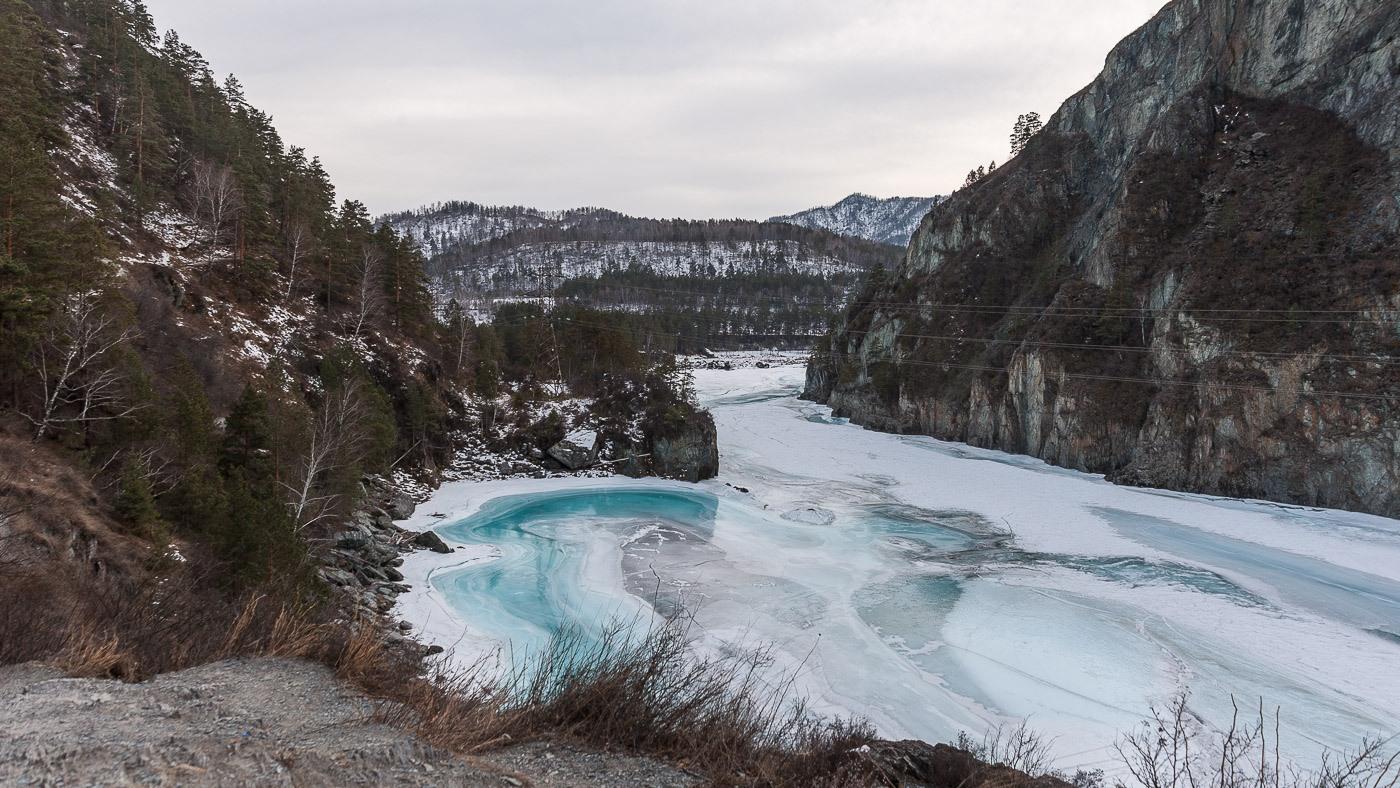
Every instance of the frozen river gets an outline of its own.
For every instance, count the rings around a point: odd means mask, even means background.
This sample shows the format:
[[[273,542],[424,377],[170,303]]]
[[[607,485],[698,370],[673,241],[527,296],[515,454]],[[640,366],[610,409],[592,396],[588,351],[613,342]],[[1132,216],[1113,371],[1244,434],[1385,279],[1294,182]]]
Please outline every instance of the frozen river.
[[[1400,733],[1400,521],[1347,513],[1127,488],[1020,457],[922,438],[872,433],[831,418],[829,409],[796,400],[802,368],[697,372],[697,389],[719,424],[722,478],[699,485],[615,479],[570,479],[454,484],[443,488],[409,526],[429,528],[463,549],[452,556],[415,555],[405,569],[414,587],[399,610],[438,643],[454,644],[458,660],[496,654],[506,659],[537,650],[563,625],[595,630],[618,618],[639,619],[684,607],[695,616],[704,648],[775,646],[775,673],[797,671],[799,688],[820,712],[862,714],[886,735],[939,741],[1021,718],[1053,739],[1060,768],[1110,766],[1113,740],[1158,704],[1189,688],[1192,709],[1209,724],[1228,725],[1232,694],[1245,707],[1282,707],[1285,749],[1297,753],[1354,745],[1363,735]]]

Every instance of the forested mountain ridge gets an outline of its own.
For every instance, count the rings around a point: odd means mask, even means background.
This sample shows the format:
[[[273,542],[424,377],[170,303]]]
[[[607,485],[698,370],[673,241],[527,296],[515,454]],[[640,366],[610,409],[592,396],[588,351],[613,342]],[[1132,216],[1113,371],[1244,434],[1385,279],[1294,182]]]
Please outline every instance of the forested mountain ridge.
[[[700,221],[644,219],[597,208],[553,212],[456,202],[384,217],[386,222],[425,251],[433,287],[442,302],[456,301],[472,314],[487,319],[499,303],[544,297],[564,297],[574,304],[629,314],[633,324],[650,324],[657,336],[671,338],[681,350],[790,344],[803,345],[827,327],[829,316],[872,268],[893,265],[899,253],[884,245],[787,224],[731,220]]]
[[[868,287],[809,369],[807,394],[868,426],[937,436],[1022,453],[1132,483],[1394,514],[1400,511],[1400,378],[1397,374],[1400,260],[1400,20],[1393,3],[1177,0],[1113,50],[1099,79],[1068,101],[1015,159],[938,206],[922,223],[898,271]]]
[[[236,77],[218,80],[207,62],[173,32],[161,37],[140,2],[4,2],[0,6],[5,47],[0,59],[6,110],[0,128],[4,280],[0,285],[0,347],[6,436],[60,466],[72,464],[96,485],[99,507],[87,520],[110,525],[110,534],[79,534],[106,563],[174,542],[205,547],[236,583],[256,583],[300,563],[305,553],[297,532],[348,512],[361,472],[386,472],[400,456],[411,466],[433,468],[451,456],[440,335],[416,248],[373,224],[362,203],[339,201],[321,163],[280,139],[268,116],[249,104]]]
[[[774,217],[769,221],[827,230],[839,235],[862,238],[905,248],[924,216],[944,197],[895,197],[883,199],[856,192],[833,205],[814,208],[785,216]]]
[[[703,432],[708,417],[691,406],[664,364],[659,369],[624,326],[604,324],[584,309],[553,317],[537,309],[518,309],[498,325],[478,325],[458,310],[439,315],[416,244],[373,220],[361,202],[339,199],[321,162],[282,140],[268,116],[251,105],[236,77],[217,79],[208,63],[173,32],[160,36],[143,4],[135,0],[0,0],[0,307],[0,569],[16,560],[82,567],[135,582],[165,555],[180,555],[209,574],[200,585],[244,594],[272,583],[315,595],[320,557],[366,500],[369,474],[433,482],[470,446],[526,454],[572,428],[557,413],[542,419],[539,403],[569,389],[603,399],[615,388],[631,394],[603,411],[572,416],[629,426],[616,451],[649,456],[653,435],[675,442],[681,417]],[[658,458],[631,464],[637,472],[696,473]],[[381,575],[374,593],[394,590]]]

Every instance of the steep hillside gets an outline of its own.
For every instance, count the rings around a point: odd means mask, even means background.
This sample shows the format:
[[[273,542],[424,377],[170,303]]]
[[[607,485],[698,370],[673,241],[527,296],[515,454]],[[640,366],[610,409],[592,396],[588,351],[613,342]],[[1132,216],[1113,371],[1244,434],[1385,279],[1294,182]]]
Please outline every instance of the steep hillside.
[[[1109,474],[1122,482],[1400,514],[1400,115],[1400,16],[1393,2],[1177,0],[1113,50],[1100,77],[1065,104],[1021,155],[986,179],[953,195],[922,222],[901,267],[865,292],[809,368],[807,394],[874,428],[923,433],[1037,456],[1061,465]]]
[[[477,325],[459,312],[438,315],[417,245],[371,220],[362,203],[339,200],[321,163],[281,139],[268,116],[250,105],[235,77],[217,81],[208,63],[173,32],[161,39],[143,4],[126,0],[0,2],[0,335],[0,583],[16,582],[10,568],[57,565],[140,586],[171,570],[171,555],[202,572],[197,590],[239,595],[275,586],[299,603],[326,598],[327,565],[356,569],[364,595],[350,601],[375,607],[402,589],[393,580],[398,544],[379,552],[368,572],[357,558],[375,535],[393,541],[381,477],[405,486],[436,483],[448,472],[547,474],[543,450],[589,420],[626,427],[612,448],[634,474],[713,475],[703,441],[714,429],[688,398],[664,355],[643,353],[643,337],[586,309],[554,314],[519,309],[499,325]],[[603,414],[584,397],[620,390]],[[656,449],[693,438],[689,456]],[[13,610],[0,593],[0,626]],[[125,599],[131,585],[110,592]]]
[[[695,351],[708,347],[806,345],[829,326],[829,316],[873,267],[894,265],[899,252],[884,245],[787,224],[728,220],[696,221],[643,219],[601,209],[546,212],[520,207],[493,208],[470,203],[451,203],[387,217],[385,221],[424,250],[437,295],[442,302],[456,301],[479,319],[490,319],[501,303],[560,296],[577,305],[649,318],[653,334],[670,340],[668,348]]]
[[[862,238],[885,244],[905,247],[921,221],[942,198],[897,197],[882,199],[856,192],[832,206],[818,207],[787,216],[774,217],[769,221],[827,230],[839,235]]]

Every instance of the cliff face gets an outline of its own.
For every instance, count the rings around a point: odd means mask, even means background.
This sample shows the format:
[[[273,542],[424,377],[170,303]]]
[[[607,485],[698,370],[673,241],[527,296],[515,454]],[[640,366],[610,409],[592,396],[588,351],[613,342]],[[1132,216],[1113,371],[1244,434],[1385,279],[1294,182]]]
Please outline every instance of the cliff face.
[[[807,395],[872,428],[927,434],[1030,455],[1131,483],[1400,514],[1400,134],[1400,4],[1390,0],[1177,0],[1113,50],[1099,79],[1065,103],[1023,154],[979,183],[952,196],[924,219],[899,270],[869,286],[809,368]]]

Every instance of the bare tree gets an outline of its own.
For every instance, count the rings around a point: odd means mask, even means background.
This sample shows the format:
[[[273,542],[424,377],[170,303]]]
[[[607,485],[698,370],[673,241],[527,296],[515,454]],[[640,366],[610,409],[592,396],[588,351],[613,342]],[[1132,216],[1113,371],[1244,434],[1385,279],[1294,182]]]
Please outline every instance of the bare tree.
[[[303,222],[295,222],[288,228],[287,235],[288,256],[289,268],[285,299],[289,301],[294,293],[298,266],[303,259],[311,252],[314,241],[314,236],[309,227]]]
[[[310,442],[306,453],[296,466],[293,478],[280,484],[290,493],[289,505],[298,530],[334,516],[341,495],[326,490],[326,478],[340,467],[345,458],[353,455],[356,447],[364,441],[360,423],[363,413],[363,401],[358,382],[351,380],[328,395],[319,412],[313,416]]]
[[[134,338],[138,333],[132,328],[118,329],[116,321],[102,311],[95,293],[81,293],[67,297],[36,352],[35,365],[43,395],[38,417],[24,414],[35,426],[34,440],[38,441],[63,424],[81,424],[126,417],[140,408],[124,400],[125,377],[114,365],[111,357],[114,349]]]
[[[366,245],[356,268],[357,294],[357,316],[354,335],[359,336],[367,320],[381,310],[383,303],[383,288],[381,278],[381,273],[384,260],[382,253],[377,247]]]
[[[208,244],[213,248],[221,242],[225,228],[241,209],[242,203],[235,175],[230,167],[203,160],[195,162],[193,170],[193,184],[196,219],[204,224]]]
[[[154,497],[158,498],[174,489],[179,481],[179,476],[171,471],[172,460],[162,457],[159,450],[153,446],[144,448],[123,448],[116,451],[90,475],[90,481],[101,489],[106,490],[115,486],[120,480],[119,476],[107,474],[113,469],[124,466],[130,469],[148,485]],[[99,481],[105,476],[109,478],[104,484]]]
[[[1030,728],[1029,721],[1023,720],[1013,727],[998,725],[986,732],[980,742],[973,739],[966,732],[960,733],[957,739],[957,747],[971,753],[977,758],[987,763],[1009,767],[1033,776],[1040,776],[1050,772],[1052,760],[1051,744]]]
[[[1140,728],[1122,737],[1116,747],[1120,759],[1135,783],[1143,788],[1395,788],[1400,782],[1400,752],[1387,752],[1390,741],[1364,739],[1356,750],[1344,753],[1325,752],[1317,769],[1309,772],[1291,765],[1280,751],[1281,713],[1276,707],[1270,715],[1262,702],[1244,719],[1232,697],[1233,714],[1228,731],[1211,732],[1203,721],[1189,710],[1187,694],[1177,695],[1166,708],[1152,708],[1150,717]]]

